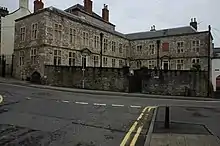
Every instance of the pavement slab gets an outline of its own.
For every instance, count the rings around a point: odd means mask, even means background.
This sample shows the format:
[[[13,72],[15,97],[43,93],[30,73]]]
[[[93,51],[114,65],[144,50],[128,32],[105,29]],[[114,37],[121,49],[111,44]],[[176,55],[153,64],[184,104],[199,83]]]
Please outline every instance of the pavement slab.
[[[153,134],[152,137],[151,141],[150,146],[218,146],[220,145],[219,141],[215,136],[211,135],[205,135],[181,134],[173,134],[167,133],[169,134]]]

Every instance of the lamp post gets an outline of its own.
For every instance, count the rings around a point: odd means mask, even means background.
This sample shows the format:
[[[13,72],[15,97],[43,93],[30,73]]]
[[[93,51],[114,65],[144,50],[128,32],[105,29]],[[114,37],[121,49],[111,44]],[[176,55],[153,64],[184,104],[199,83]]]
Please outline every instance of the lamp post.
[[[89,49],[86,48],[81,51],[82,59],[82,78],[83,76],[82,83],[82,88],[85,88],[85,76],[86,62],[86,57],[90,55],[91,51],[90,53]]]

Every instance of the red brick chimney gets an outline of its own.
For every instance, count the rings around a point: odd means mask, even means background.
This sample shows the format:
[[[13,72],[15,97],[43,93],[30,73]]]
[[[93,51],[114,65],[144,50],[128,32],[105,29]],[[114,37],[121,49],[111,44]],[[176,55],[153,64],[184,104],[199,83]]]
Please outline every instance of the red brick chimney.
[[[102,16],[103,20],[109,22],[109,14],[108,5],[104,4],[104,8],[102,10]]]
[[[35,0],[34,3],[34,12],[38,12],[37,11],[44,8],[44,2],[43,4],[42,0]]]
[[[92,14],[92,9],[93,1],[89,0],[84,0],[84,10],[89,13]]]

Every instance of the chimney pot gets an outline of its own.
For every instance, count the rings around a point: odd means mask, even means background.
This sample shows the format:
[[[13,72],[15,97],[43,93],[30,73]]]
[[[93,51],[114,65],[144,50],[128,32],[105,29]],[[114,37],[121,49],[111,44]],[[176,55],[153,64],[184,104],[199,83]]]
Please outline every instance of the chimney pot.
[[[198,28],[198,24],[196,20],[196,18],[191,18],[190,26],[192,26],[196,31]]]

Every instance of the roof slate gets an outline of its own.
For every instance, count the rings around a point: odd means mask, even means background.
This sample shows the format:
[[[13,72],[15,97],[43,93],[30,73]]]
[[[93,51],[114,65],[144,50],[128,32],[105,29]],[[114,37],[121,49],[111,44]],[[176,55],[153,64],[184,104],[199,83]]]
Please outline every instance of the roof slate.
[[[77,4],[72,6],[71,7],[64,10],[66,12],[70,12],[72,10],[77,9],[82,11],[86,13],[87,13],[84,8],[85,7],[79,4]],[[95,18],[107,23],[114,26],[116,25],[112,24],[109,22],[104,21],[101,16],[100,16],[94,12],[92,12],[92,16],[95,17]]]
[[[171,36],[175,35],[188,34],[197,33],[197,31],[193,28],[190,26],[186,26],[184,27],[172,28],[168,29],[158,30],[152,31],[142,32],[134,33],[126,34],[126,37],[129,39],[134,40],[143,39],[154,38],[158,37]]]

